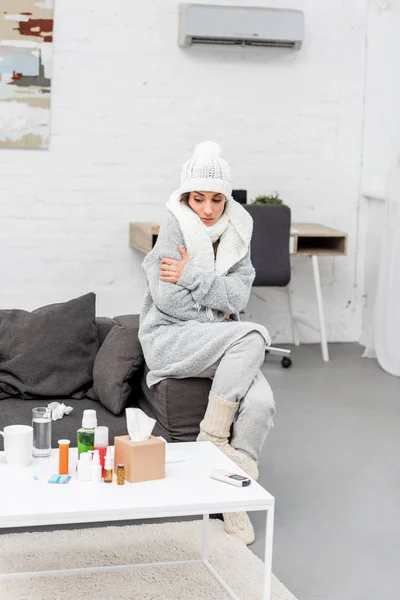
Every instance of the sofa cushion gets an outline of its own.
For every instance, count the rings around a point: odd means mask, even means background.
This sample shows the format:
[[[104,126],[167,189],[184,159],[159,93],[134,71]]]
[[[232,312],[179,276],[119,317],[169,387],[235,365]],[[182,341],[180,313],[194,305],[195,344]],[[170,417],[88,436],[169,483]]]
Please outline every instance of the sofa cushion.
[[[96,323],[99,340],[99,346],[101,346],[111,329],[117,324],[115,320],[111,318],[107,317],[96,317]]]
[[[139,328],[140,319],[140,315],[138,314],[130,314],[126,315],[120,315],[114,316],[113,320],[117,322],[120,325],[124,327],[135,327]]]
[[[165,379],[149,389],[145,379],[149,369],[145,366],[141,382],[142,393],[137,400],[138,406],[147,414],[152,414],[163,431],[167,433],[167,441],[176,442],[195,441],[199,432],[199,424],[203,417],[208,403],[208,395],[212,384],[212,380],[205,378]]]
[[[139,384],[144,364],[144,358],[138,338],[138,327],[123,327],[119,325],[115,325],[108,334],[99,350],[95,360],[93,372],[93,385],[94,393],[103,405],[116,415],[120,414],[126,407],[131,395],[135,379]]]
[[[97,330],[95,322],[95,293],[90,293],[66,302],[48,305],[30,312],[18,309],[0,310],[0,399],[15,396],[25,399],[41,397],[61,398],[75,396],[82,397],[91,383],[94,362],[99,346]]]

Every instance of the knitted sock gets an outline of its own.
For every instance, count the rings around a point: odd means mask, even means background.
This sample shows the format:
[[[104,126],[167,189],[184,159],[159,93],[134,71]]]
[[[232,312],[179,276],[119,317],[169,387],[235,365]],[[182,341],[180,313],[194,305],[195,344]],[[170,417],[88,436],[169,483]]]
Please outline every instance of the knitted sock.
[[[249,456],[245,453],[235,449],[229,444],[228,440],[234,417],[238,409],[238,404],[224,399],[210,392],[207,409],[204,417],[200,425],[200,432],[196,441],[210,441],[254,479],[258,479],[258,472],[257,463]],[[225,530],[230,534],[240,539],[248,545],[254,542],[255,536],[253,527],[247,513],[243,512],[237,513],[224,513]]]
[[[204,417],[200,424],[200,433],[197,441],[214,441],[209,438],[215,438],[221,442],[227,441],[234,418],[239,406],[238,403],[234,402],[228,401],[210,392],[208,404]],[[201,435],[203,438],[199,439]]]
[[[238,408],[238,403],[234,403],[226,400],[210,392],[209,400],[206,412],[200,426],[200,432],[196,441],[211,441],[215,445],[240,467],[249,475],[254,479],[258,479],[258,472],[257,463],[249,456],[245,452],[237,450],[230,445],[228,440],[232,423]]]
[[[251,477],[257,481],[259,474],[257,462],[244,452],[233,448],[228,442],[222,449],[225,455],[229,457],[233,461],[241,468]]]
[[[234,413],[237,408],[236,403],[231,402],[215,397],[220,401],[232,406],[225,406],[220,402],[210,402],[211,410],[207,409],[205,417],[200,426],[200,432],[196,441],[210,441],[220,450],[232,460],[255,478],[259,477],[257,468],[248,464],[252,459],[242,452],[235,449],[229,444],[228,437],[229,436],[228,425],[233,418]]]
[[[225,525],[225,530],[230,534],[240,539],[248,545],[252,544],[255,539],[255,535],[253,527],[249,518],[246,512],[237,512],[233,513],[224,513],[223,517]],[[249,475],[255,480],[257,480],[259,474],[257,462],[245,453],[232,448],[229,444],[223,448],[223,452],[229,457]]]
[[[246,545],[250,545],[254,542],[255,538],[254,530],[250,520],[246,512],[232,512],[230,513],[224,513],[223,517],[224,519],[225,529],[227,533],[234,536],[243,541]]]

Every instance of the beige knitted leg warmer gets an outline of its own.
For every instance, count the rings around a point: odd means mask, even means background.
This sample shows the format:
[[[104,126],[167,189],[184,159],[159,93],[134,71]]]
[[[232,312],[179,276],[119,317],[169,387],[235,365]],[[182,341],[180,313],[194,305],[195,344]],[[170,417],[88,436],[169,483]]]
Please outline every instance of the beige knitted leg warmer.
[[[210,392],[207,409],[204,417],[200,425],[200,432],[196,441],[210,441],[254,479],[258,479],[258,470],[257,463],[249,456],[243,452],[237,450],[230,446],[228,439],[233,420],[238,409],[238,403],[225,400]],[[255,536],[253,527],[247,513],[242,512],[238,513],[224,513],[225,530],[230,534],[236,536],[248,545],[254,542]]]
[[[232,513],[225,513],[223,514],[225,529],[228,533],[242,540],[247,546],[253,543],[255,539],[255,533],[251,522],[246,512],[234,512]],[[234,451],[240,456],[238,461],[236,457],[231,459],[243,469],[243,470],[255,480],[258,480],[258,467],[256,462],[250,457],[243,452]]]
[[[259,474],[257,462],[244,452],[234,449],[229,443],[224,447],[223,452],[230,458],[251,477],[257,481]]]
[[[253,527],[248,515],[246,512],[233,512],[231,513],[224,513],[223,515],[225,530],[228,534],[232,535],[242,541],[247,545],[249,545],[253,543],[255,539],[255,535]]]
[[[210,441],[221,450],[224,451],[224,447],[229,445],[228,439],[230,435],[230,431],[234,418],[239,406],[237,402],[228,401],[210,392],[208,404],[204,417],[200,424],[200,432],[196,441]]]

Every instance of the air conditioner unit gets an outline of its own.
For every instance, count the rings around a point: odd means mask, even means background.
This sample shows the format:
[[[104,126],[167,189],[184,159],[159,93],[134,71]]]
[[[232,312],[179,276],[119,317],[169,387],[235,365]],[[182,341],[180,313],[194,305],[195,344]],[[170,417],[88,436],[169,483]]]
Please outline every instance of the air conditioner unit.
[[[299,10],[256,7],[246,7],[184,3],[179,5],[179,46],[186,47],[196,44],[244,45],[300,49],[304,38],[304,13]]]

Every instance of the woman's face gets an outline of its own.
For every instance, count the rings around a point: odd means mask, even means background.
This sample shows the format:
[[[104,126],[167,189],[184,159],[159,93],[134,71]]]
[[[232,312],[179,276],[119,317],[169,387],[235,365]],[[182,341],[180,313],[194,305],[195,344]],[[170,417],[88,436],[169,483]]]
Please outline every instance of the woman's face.
[[[196,191],[194,192],[190,192],[188,202],[189,206],[200,218],[206,226],[212,226],[217,222],[223,213],[226,201],[226,197],[220,193],[201,191]]]

